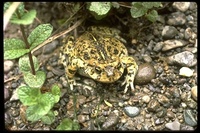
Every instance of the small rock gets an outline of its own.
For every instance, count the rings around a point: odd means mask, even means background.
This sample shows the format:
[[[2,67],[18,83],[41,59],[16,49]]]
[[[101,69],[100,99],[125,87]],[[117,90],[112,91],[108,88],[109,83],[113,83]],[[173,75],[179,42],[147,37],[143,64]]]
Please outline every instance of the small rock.
[[[155,120],[155,124],[157,125],[161,124],[165,122],[165,119],[163,118],[159,118]]]
[[[167,123],[166,122],[165,127],[171,130],[180,130],[180,123],[177,121],[175,121],[173,122]]]
[[[177,9],[183,12],[187,11],[188,10],[190,6],[190,2],[174,2],[172,6]]]
[[[168,16],[167,20],[167,24],[176,26],[179,25],[184,25],[186,21],[186,17],[184,13],[180,12],[174,12],[176,13],[172,13]]]
[[[176,107],[180,106],[181,100],[180,98],[175,98],[174,100],[173,98],[172,104],[175,108]]]
[[[194,55],[194,54],[188,51],[185,51],[180,53],[167,57],[167,60],[166,60],[168,64],[172,65],[173,64],[177,64],[181,66],[191,67],[196,65],[197,64],[197,60]]]
[[[156,43],[155,47],[152,49],[156,52],[159,52],[162,48],[164,44],[163,42],[159,42],[157,43]]]
[[[175,37],[178,32],[176,28],[173,26],[165,26],[163,29],[162,33],[162,37],[165,39],[171,39]]]
[[[82,95],[78,95],[77,97],[77,101],[76,99],[77,103],[79,103],[81,105],[85,103],[86,99],[86,97]]]
[[[167,109],[163,107],[158,107],[160,108],[156,109],[156,113],[157,111],[156,115],[158,118],[162,118],[166,116],[167,112]]]
[[[147,110],[151,112],[155,112],[157,108],[158,109],[160,106],[160,105],[158,101],[154,99],[150,100],[150,101],[148,105]]]
[[[119,121],[119,116],[114,113],[111,113],[103,124],[102,127],[104,129],[110,129],[116,125]]]
[[[144,61],[148,63],[152,62],[152,58],[148,55],[147,54],[143,55],[143,57]]]
[[[14,66],[14,65],[13,61],[7,60],[5,61],[4,62],[4,72],[6,73],[10,71]]]
[[[164,105],[169,103],[169,99],[165,96],[161,94],[158,94],[158,101],[162,104]]]
[[[89,115],[78,115],[78,120],[80,123],[84,123],[85,121],[89,120]]]
[[[167,40],[162,43],[164,44],[162,50],[162,51],[166,51],[180,47],[187,45],[187,42],[183,40]]]
[[[149,103],[150,99],[151,98],[147,95],[146,95],[142,97],[142,101],[146,103]]]
[[[124,111],[126,114],[127,115],[130,117],[134,117],[138,115],[140,112],[139,108],[130,106],[128,106],[124,108]]]
[[[171,110],[167,111],[167,114],[168,118],[173,119],[175,118],[175,114],[171,111],[169,111]]]
[[[10,96],[10,90],[9,92],[8,88],[4,87],[4,101],[6,101],[10,98],[11,94]]]
[[[183,50],[186,51],[192,52],[193,54],[197,53],[197,48],[195,47],[184,47]]]
[[[184,114],[184,117],[185,123],[189,125],[189,126],[193,126],[192,127],[197,125],[197,119],[196,121],[193,113],[192,110],[185,110],[183,116]]]
[[[13,92],[12,97],[11,95],[10,101],[12,101],[19,100],[18,95],[17,93],[18,89],[15,89]]]
[[[193,40],[196,36],[196,35],[192,30],[191,28],[187,28],[185,31],[184,35],[186,40],[189,40],[191,37]]]
[[[55,75],[51,72],[48,72],[46,77],[48,78],[46,79],[53,77]]]
[[[182,125],[181,128],[181,130],[185,131],[186,130],[194,130],[194,128],[190,126],[186,125]]]
[[[43,50],[43,54],[47,54],[52,53],[55,48],[57,47],[58,43],[58,42],[59,41],[55,40],[50,43],[44,46]]]
[[[193,86],[191,90],[191,94],[194,100],[197,101],[197,86]]]
[[[188,107],[192,109],[196,109],[197,105],[197,102],[196,102],[192,99],[191,98],[189,99],[188,100],[186,103]]]
[[[182,67],[179,71],[179,75],[186,77],[191,77],[193,74],[193,70],[189,69],[191,68],[186,67]]]
[[[151,64],[147,63],[143,63],[145,64],[140,65],[138,69],[138,71],[135,78],[135,84],[136,84],[140,85],[149,83],[151,80],[155,78],[156,74],[156,72],[154,68]]]

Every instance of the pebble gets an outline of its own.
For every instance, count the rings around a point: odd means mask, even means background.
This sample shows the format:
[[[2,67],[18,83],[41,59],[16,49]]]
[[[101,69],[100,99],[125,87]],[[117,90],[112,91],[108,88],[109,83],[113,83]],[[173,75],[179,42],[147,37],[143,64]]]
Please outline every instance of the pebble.
[[[183,50],[186,51],[192,52],[193,54],[197,53],[197,48],[195,47],[184,47]]]
[[[190,126],[186,125],[182,125],[181,128],[181,130],[185,131],[186,130],[194,130],[194,128]]]
[[[163,42],[164,46],[163,44],[162,51],[166,51],[180,47],[187,45],[187,42],[183,40],[176,40],[172,39],[174,40],[167,40]]]
[[[189,125],[189,126],[193,126],[192,127],[197,125],[197,120],[196,120],[192,111],[193,110],[188,110],[190,109],[186,110],[185,109],[183,116],[184,114],[184,117],[185,123]]]
[[[180,12],[173,12],[175,13],[171,13],[167,18],[167,24],[176,26],[179,25],[184,25],[186,21],[186,17],[184,13]]]
[[[155,47],[152,49],[156,52],[159,52],[163,47],[164,43],[163,42],[159,42],[157,43],[156,43]]]
[[[59,43],[58,44],[58,40],[55,40],[50,43],[44,46],[43,50],[43,54],[48,54],[52,53],[55,48],[56,48]]]
[[[8,88],[4,86],[4,101],[7,101],[10,97],[11,96],[10,92]]]
[[[146,95],[142,97],[142,101],[146,103],[149,103],[150,99],[150,96]]]
[[[162,35],[163,39],[170,39],[174,38],[177,34],[178,33],[177,29],[173,26],[166,26],[163,28]]]
[[[179,75],[186,77],[191,77],[193,74],[193,70],[189,69],[191,68],[186,67],[182,67],[179,71]]]
[[[165,124],[165,127],[171,130],[180,130],[180,123],[176,120],[172,122],[170,122]]]
[[[193,86],[191,90],[191,93],[192,97],[196,102],[197,100],[197,86]]]
[[[158,101],[162,104],[164,105],[169,103],[169,99],[165,96],[161,94],[158,94]]]
[[[175,118],[175,115],[172,111],[168,110],[167,113],[168,118],[173,119]]]
[[[173,98],[172,104],[175,108],[179,106],[180,106],[181,100],[180,98],[175,98],[174,100]]]
[[[186,40],[189,40],[191,37],[192,39],[196,38],[196,34],[193,32],[191,28],[187,28],[185,31],[184,35]]]
[[[184,12],[188,10],[190,6],[190,2],[174,2],[172,6],[176,9],[180,10],[180,11]]]
[[[55,75],[51,72],[48,72],[46,78],[49,79],[47,78],[51,78]]]
[[[156,71],[154,67],[149,63],[146,63],[139,65],[138,71],[136,75],[135,82],[134,80],[135,84],[136,84],[140,85],[149,83],[152,79],[154,79],[156,75]]]
[[[114,113],[110,113],[110,114],[104,123],[103,122],[102,128],[105,129],[110,129],[116,125],[119,121],[119,116]]]
[[[148,104],[147,110],[151,112],[155,112],[157,108],[161,107],[160,106],[159,102],[157,100],[153,99],[151,100],[150,101]]]
[[[5,124],[7,125],[12,124],[12,119],[9,112],[5,112],[4,116],[5,120]]]
[[[10,69],[11,71],[14,66],[14,62],[10,60],[6,60],[5,62],[4,60],[4,72],[6,73],[10,71]]]
[[[142,56],[144,61],[148,63],[152,62],[152,58],[148,55],[146,54]]]
[[[197,102],[196,102],[192,99],[191,98],[189,99],[188,100],[186,103],[188,107],[192,109],[196,109],[197,105]]]
[[[196,65],[197,64],[197,60],[194,55],[194,54],[188,51],[185,51],[180,53],[167,57],[167,58],[166,60],[168,64],[172,65],[175,64],[182,66],[191,67]]]
[[[89,120],[89,115],[78,115],[78,120],[80,123],[84,123],[85,121]]]
[[[165,122],[165,119],[163,118],[160,118],[156,119],[154,123],[157,125],[161,124]]]
[[[15,89],[13,92],[11,97],[10,100],[11,101],[19,100],[17,92],[18,89]]]
[[[126,114],[127,115],[130,117],[134,117],[138,115],[140,112],[139,108],[138,107],[130,106],[126,106],[128,107],[124,107],[124,111]]]
[[[159,118],[165,117],[167,113],[167,109],[163,107],[158,107],[160,108],[156,109],[156,113],[157,111],[156,116]]]

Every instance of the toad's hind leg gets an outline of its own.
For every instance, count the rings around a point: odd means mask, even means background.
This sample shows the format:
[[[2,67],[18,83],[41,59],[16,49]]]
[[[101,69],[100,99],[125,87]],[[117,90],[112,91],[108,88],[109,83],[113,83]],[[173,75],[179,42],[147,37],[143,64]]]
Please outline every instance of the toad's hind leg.
[[[127,74],[124,81],[123,80],[122,87],[125,83],[126,84],[125,86],[124,93],[126,93],[128,89],[129,85],[132,91],[134,91],[134,80],[136,73],[137,75],[138,66],[135,61],[133,57],[127,56],[126,56],[122,58],[122,63],[125,64],[125,65],[127,69]]]

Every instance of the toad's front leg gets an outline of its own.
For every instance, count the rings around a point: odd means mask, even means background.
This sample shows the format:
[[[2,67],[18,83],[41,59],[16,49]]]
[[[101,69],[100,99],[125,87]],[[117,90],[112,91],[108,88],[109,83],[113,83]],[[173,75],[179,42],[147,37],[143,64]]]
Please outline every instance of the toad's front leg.
[[[127,69],[127,74],[124,81],[123,81],[122,85],[126,84],[125,86],[124,93],[126,93],[128,89],[129,85],[132,91],[134,91],[134,80],[136,73],[137,75],[138,66],[135,61],[133,57],[127,56],[122,58],[122,63],[125,64],[125,65]]]
[[[73,90],[73,86],[76,85],[76,81],[74,77],[75,74],[79,68],[84,68],[85,67],[85,63],[80,59],[79,58],[75,58],[74,60],[73,58],[71,62],[68,62],[68,64],[65,70],[66,74],[66,77],[69,84],[71,90]]]

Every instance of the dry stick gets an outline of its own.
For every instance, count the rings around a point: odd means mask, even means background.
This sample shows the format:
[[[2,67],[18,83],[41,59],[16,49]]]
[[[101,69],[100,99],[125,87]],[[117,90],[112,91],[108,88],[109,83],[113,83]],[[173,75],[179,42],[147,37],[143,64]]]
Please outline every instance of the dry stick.
[[[35,48],[31,51],[32,54],[37,50],[42,47],[56,39],[67,33],[68,33],[77,27],[85,20],[86,16],[84,17],[78,21],[72,26],[66,30],[59,33],[49,38],[41,44]]]

